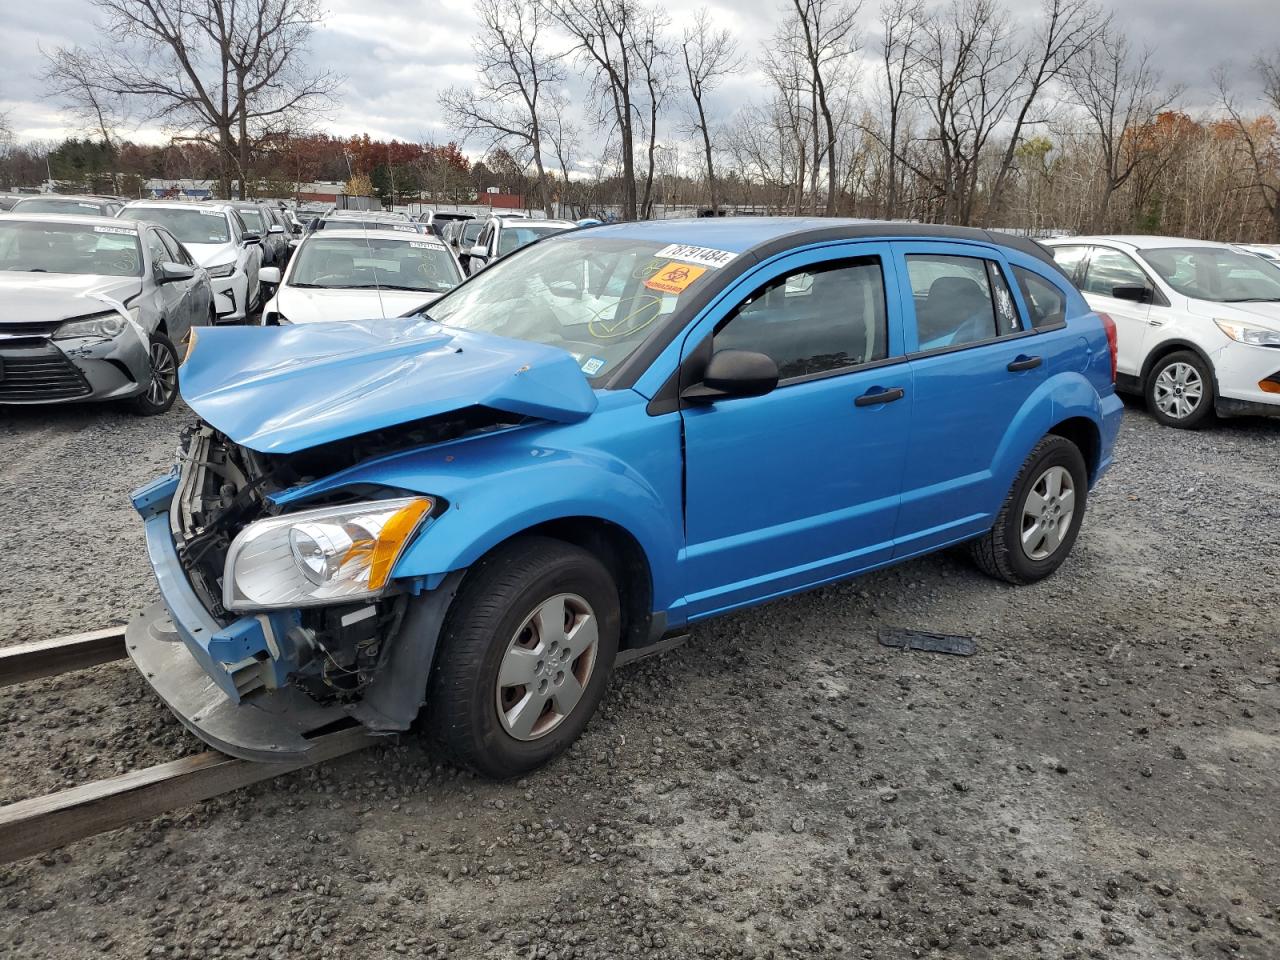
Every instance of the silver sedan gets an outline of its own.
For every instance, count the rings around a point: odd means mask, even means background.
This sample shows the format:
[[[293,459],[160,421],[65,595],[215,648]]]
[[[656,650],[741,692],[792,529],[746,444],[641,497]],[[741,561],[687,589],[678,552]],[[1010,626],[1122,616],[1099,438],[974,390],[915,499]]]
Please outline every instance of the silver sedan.
[[[172,236],[160,225],[102,217],[0,213],[0,404],[33,404],[125,399],[143,416],[162,413],[171,407],[177,394],[179,345],[185,345],[195,327],[213,323],[215,313],[208,274]]]

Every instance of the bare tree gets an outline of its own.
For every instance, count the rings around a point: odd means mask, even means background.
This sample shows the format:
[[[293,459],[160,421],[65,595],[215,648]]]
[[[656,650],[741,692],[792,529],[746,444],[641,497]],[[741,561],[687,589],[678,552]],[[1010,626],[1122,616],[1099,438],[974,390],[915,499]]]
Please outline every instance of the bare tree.
[[[81,122],[100,136],[103,143],[114,156],[117,149],[115,131],[126,122],[125,105],[120,97],[109,94],[99,86],[92,55],[78,47],[58,49],[46,56],[47,65],[42,77],[50,95],[63,101]],[[113,192],[120,193],[118,174],[113,162],[111,174]]]
[[[642,13],[635,0],[541,0],[546,10],[573,40],[575,53],[592,69],[594,90],[604,104],[609,123],[617,133],[620,146],[623,187],[622,210],[624,220],[635,220],[637,213],[637,198],[634,150],[638,95],[634,87],[637,77],[633,43],[635,21]]]
[[[915,168],[933,183],[943,221],[970,224],[976,202],[980,160],[996,129],[1007,116],[1011,95],[1018,81],[1014,68],[1018,58],[1005,11],[992,0],[954,0],[945,12],[926,21],[921,27],[918,96],[930,115],[935,156],[932,171]]]
[[[137,106],[144,117],[166,123],[186,139],[210,143],[220,151],[222,192],[230,194],[230,167],[237,166],[243,193],[249,178],[253,143],[281,129],[301,129],[330,103],[338,78],[329,73],[309,71],[301,62],[311,30],[323,17],[317,0],[91,0],[103,19],[98,29],[107,39],[89,51],[57,51],[48,57],[50,76],[75,87],[77,70],[104,103],[119,102]]]
[[[992,212],[1003,211],[1005,189],[1025,127],[1037,122],[1033,111],[1041,95],[1047,86],[1065,76],[1072,65],[1103,33],[1111,28],[1111,19],[1104,16],[1092,0],[1041,0],[1041,25],[1022,53],[1018,71],[1018,86],[1015,95],[1016,105],[1008,135],[1008,140],[991,191]]]
[[[882,142],[887,152],[886,163],[887,188],[884,209],[886,218],[893,219],[899,215],[899,154],[902,148],[900,143],[910,81],[920,62],[920,55],[916,43],[924,12],[919,0],[891,0],[881,9],[880,20],[883,33],[882,48],[882,62],[885,76],[887,100],[887,127]]]
[[[742,62],[737,52],[732,33],[726,29],[716,30],[711,22],[709,11],[704,7],[699,9],[692,22],[683,32],[681,48],[685,70],[685,76],[693,103],[690,113],[692,132],[701,138],[706,169],[709,196],[711,209],[718,213],[719,203],[715,175],[711,131],[707,115],[707,97],[717,88],[724,77],[739,70]]]
[[[544,161],[547,115],[552,108],[550,99],[565,77],[560,55],[548,50],[545,42],[551,21],[545,9],[516,0],[479,0],[476,9],[481,25],[473,44],[478,74],[472,87],[450,87],[439,98],[450,122],[466,135],[480,134],[486,138],[489,150],[501,146],[515,155],[528,158],[535,166],[541,203],[548,216],[552,213],[552,197]]]
[[[1271,239],[1280,240],[1280,173],[1277,169],[1276,157],[1280,155],[1280,133],[1273,118],[1261,119],[1244,117],[1231,94],[1226,69],[1220,69],[1216,73],[1220,101],[1243,144],[1250,166],[1250,187],[1257,192],[1271,220]],[[1264,100],[1271,111],[1280,117],[1280,50],[1270,56],[1259,56],[1253,63],[1262,83]]]
[[[1181,93],[1177,88],[1162,91],[1160,76],[1151,63],[1152,51],[1135,52],[1124,34],[1117,31],[1101,33],[1079,59],[1069,74],[1071,89],[1093,126],[1100,158],[1101,191],[1092,219],[1092,229],[1104,230],[1112,196],[1131,176],[1145,157],[1136,133],[1142,126],[1152,123],[1160,112],[1168,108]]]
[[[652,195],[657,145],[659,113],[670,90],[671,73],[669,53],[661,36],[667,21],[654,8],[642,9],[633,20],[630,40],[635,62],[643,78],[647,104],[647,118],[642,125],[647,132],[646,169],[643,193],[640,202],[639,215],[647,219],[652,215]]]

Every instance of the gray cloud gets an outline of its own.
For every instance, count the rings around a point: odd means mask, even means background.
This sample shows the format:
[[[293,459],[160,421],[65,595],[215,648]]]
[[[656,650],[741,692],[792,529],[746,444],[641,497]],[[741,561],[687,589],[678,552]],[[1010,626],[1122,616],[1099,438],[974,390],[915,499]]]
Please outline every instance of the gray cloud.
[[[344,75],[340,103],[329,117],[316,117],[315,126],[341,135],[365,131],[375,136],[440,140],[449,138],[436,98],[444,87],[472,82],[471,35],[475,21],[467,2],[405,4],[399,0],[330,0],[330,15],[312,41],[312,60]],[[1172,0],[1104,0],[1136,44],[1154,47],[1156,63],[1168,81],[1186,86],[1186,104],[1193,109],[1208,108],[1214,101],[1212,71],[1227,64],[1238,77],[1242,90],[1252,91],[1248,62],[1267,47],[1280,48],[1280,29],[1276,28],[1275,0],[1220,0],[1214,3]],[[70,131],[70,120],[53,104],[43,99],[38,76],[44,66],[38,49],[94,42],[93,7],[85,0],[46,0],[39,4],[9,3],[3,15],[5,56],[0,57],[0,107],[19,137],[54,137]],[[778,16],[779,0],[735,0],[732,6],[712,4],[718,20],[734,29],[750,61],[768,39]],[[761,94],[761,79],[749,61],[740,74],[728,79],[716,97],[717,112],[726,120],[738,106]],[[586,96],[585,82],[577,75],[574,86],[576,103]],[[867,3],[867,32],[873,30],[874,9]],[[679,12],[671,8],[670,17],[678,22]],[[1036,15],[1024,7],[1020,16]]]

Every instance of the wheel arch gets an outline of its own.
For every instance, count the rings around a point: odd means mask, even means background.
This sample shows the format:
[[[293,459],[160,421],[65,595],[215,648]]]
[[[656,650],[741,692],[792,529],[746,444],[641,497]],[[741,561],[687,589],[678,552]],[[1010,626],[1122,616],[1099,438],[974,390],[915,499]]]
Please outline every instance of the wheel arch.
[[[1148,377],[1156,364],[1173,353],[1186,350],[1196,354],[1205,364],[1209,370],[1213,380],[1215,399],[1218,395],[1216,369],[1211,359],[1202,347],[1190,340],[1182,338],[1173,338],[1162,342],[1151,351],[1143,364],[1140,375],[1140,382],[1141,388],[1145,394]]]
[[[1059,436],[1072,442],[1080,451],[1085,460],[1088,475],[1091,483],[1095,479],[1101,456],[1102,442],[1102,435],[1098,424],[1087,416],[1077,415],[1061,421],[1050,428],[1047,434]]]
[[[648,557],[639,540],[622,525],[598,516],[576,515],[546,520],[509,534],[486,550],[482,558],[521,538],[529,536],[545,536],[574,545],[592,554],[607,568],[618,589],[622,621],[619,649],[630,649],[644,646],[657,639],[654,635],[653,576]]]

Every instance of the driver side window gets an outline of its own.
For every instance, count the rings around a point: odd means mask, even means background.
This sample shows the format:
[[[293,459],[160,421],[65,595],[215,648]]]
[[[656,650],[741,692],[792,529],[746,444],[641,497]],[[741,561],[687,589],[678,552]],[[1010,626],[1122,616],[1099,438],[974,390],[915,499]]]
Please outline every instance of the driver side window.
[[[780,381],[845,369],[887,357],[888,336],[883,274],[879,257],[862,257],[821,263],[782,275],[757,289],[733,311],[714,335],[713,350],[734,349],[765,353],[777,363]]]
[[[156,230],[147,230],[147,239],[148,254],[153,276],[159,276],[161,264],[173,259]]]

